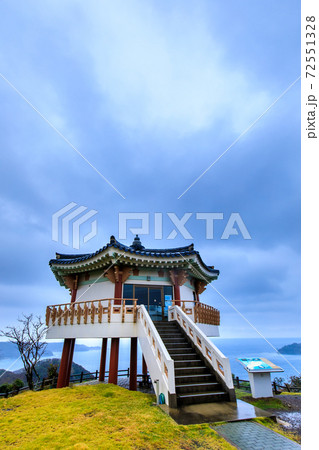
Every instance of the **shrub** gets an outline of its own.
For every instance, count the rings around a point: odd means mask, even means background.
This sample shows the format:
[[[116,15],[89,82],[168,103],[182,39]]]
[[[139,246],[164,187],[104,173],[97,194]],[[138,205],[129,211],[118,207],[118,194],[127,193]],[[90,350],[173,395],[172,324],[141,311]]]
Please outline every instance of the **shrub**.
[[[19,391],[23,386],[24,388],[24,382],[20,379],[19,378],[15,380],[12,384],[12,386],[11,386],[13,391]]]
[[[12,391],[12,385],[8,383],[5,383],[0,386],[0,393],[7,393]]]
[[[51,380],[52,379],[56,379],[58,376],[58,365],[52,364],[50,364],[47,370],[47,378]]]
[[[290,387],[294,388],[301,389],[301,376],[290,376]]]

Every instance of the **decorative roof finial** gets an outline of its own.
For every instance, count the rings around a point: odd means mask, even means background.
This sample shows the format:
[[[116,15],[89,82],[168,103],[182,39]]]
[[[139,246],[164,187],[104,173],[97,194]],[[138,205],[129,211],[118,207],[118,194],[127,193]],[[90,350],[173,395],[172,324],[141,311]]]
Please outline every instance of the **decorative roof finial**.
[[[135,237],[133,242],[131,246],[129,247],[132,248],[135,250],[144,250],[145,248],[142,244],[138,235],[136,233],[136,237]]]

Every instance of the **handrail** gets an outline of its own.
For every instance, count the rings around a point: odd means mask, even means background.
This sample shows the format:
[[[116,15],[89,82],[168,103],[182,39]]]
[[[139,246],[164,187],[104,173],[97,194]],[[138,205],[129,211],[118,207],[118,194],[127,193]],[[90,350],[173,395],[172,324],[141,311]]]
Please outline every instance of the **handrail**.
[[[108,298],[110,299],[93,300],[53,305],[47,306],[46,311],[46,325],[49,326],[51,320],[51,325],[54,326],[56,325],[61,326],[63,320],[64,325],[85,324],[103,323],[103,318],[107,316],[107,322],[110,323],[115,316],[121,320],[115,320],[115,321],[124,323],[128,317],[134,318],[127,321],[136,323],[137,311],[137,299],[126,299]],[[131,301],[133,305],[126,305],[126,301]]]
[[[99,317],[97,322],[101,323],[104,314],[108,313],[108,322],[111,322],[111,316],[112,306],[121,308],[114,313],[121,313],[122,321],[124,324],[127,311],[134,314],[134,324],[136,321],[137,305],[138,299],[123,298],[106,298],[102,299],[77,301],[73,303],[63,303],[55,305],[48,305],[46,311],[46,322],[48,327],[51,317],[53,326],[57,323],[61,326],[63,318],[64,325],[66,325],[70,316],[70,325],[76,323],[80,324],[82,314],[84,317],[84,323],[95,323],[95,316]],[[220,325],[220,311],[211,306],[200,302],[190,300],[172,300],[173,306],[180,306],[184,313],[190,316],[195,323],[199,323],[218,326]],[[128,301],[132,302],[132,305],[126,305]],[[107,306],[103,305],[103,302],[108,302]],[[96,306],[96,301],[99,304]]]
[[[164,343],[155,326],[144,305],[139,305],[138,310],[139,340],[141,347],[147,366],[153,384],[158,383],[159,390],[158,394],[163,393],[167,404],[171,403],[171,395],[175,393],[175,378],[174,361],[169,354]],[[155,393],[156,389],[154,385]]]
[[[200,329],[179,306],[176,305],[169,308],[169,320],[176,320],[187,335],[209,363],[210,363],[216,372],[224,382],[228,389],[233,389],[233,382],[231,369],[229,360],[207,337]]]
[[[200,323],[219,326],[220,324],[220,311],[213,307],[204,303],[198,301],[190,300],[173,300],[172,305],[180,306],[183,312],[191,316],[195,323]]]
[[[108,298],[97,299],[91,300],[86,300],[72,302],[56,304],[57,305],[49,305],[46,307],[50,308],[62,306],[68,306],[68,305],[89,303],[108,300],[118,301],[122,303],[124,301],[134,301],[132,300],[138,301],[138,299],[126,298],[112,298],[108,297]]]

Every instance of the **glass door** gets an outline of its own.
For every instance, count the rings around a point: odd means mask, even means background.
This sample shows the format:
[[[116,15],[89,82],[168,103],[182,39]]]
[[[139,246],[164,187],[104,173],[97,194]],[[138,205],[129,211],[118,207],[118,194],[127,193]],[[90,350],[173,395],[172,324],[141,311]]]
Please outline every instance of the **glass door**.
[[[144,286],[134,286],[135,288],[134,292],[133,297],[134,298],[138,299],[138,304],[144,304],[147,310],[148,310],[148,288]]]
[[[123,298],[129,299],[130,298],[134,298],[138,299],[138,304],[144,304],[149,313],[153,320],[158,321],[163,320],[167,320],[168,316],[168,307],[172,305],[173,291],[171,286],[154,286],[136,285],[124,284],[123,293]]]
[[[163,316],[162,297],[162,289],[160,288],[149,288],[149,313],[152,318],[154,321],[158,321],[162,320]]]

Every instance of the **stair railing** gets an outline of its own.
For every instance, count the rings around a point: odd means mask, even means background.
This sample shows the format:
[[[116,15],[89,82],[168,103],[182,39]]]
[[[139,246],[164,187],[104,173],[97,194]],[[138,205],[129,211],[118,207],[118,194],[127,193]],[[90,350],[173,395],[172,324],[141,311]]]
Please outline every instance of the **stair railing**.
[[[163,392],[165,399],[165,403],[171,406],[175,406],[176,399],[175,382],[174,360],[170,356],[155,326],[144,305],[139,305],[138,308],[137,314],[138,336],[143,355],[146,362],[150,377],[152,381],[155,391],[159,395]]]
[[[169,308],[169,321],[176,320],[195,346],[201,353],[226,385],[228,389],[233,389],[233,382],[231,369],[229,359],[223,355],[223,354],[208,338],[190,318],[179,306],[176,305]]]

